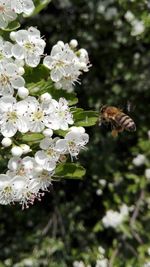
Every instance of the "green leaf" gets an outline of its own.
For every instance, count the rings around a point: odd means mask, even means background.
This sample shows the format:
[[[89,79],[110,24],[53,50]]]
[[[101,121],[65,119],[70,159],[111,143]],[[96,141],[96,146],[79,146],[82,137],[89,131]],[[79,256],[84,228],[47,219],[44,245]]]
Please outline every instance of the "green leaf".
[[[43,64],[39,64],[36,68],[28,67],[25,68],[25,72],[24,77],[27,84],[30,84],[39,82],[43,79],[48,79],[49,75],[49,71]]]
[[[42,74],[41,75],[35,72],[35,75],[33,75],[33,80],[36,79],[40,79],[36,77],[38,76],[38,74],[40,78],[41,77],[40,81],[33,83],[33,82],[28,84],[27,87],[29,90],[31,95],[35,96],[40,95],[46,92],[50,93],[54,99],[58,100],[59,98],[64,97],[69,103],[69,105],[75,105],[78,101],[78,100],[75,93],[74,92],[70,93],[67,92],[63,90],[59,90],[55,88],[53,83],[50,79],[46,81],[41,78],[44,78]],[[28,73],[28,77],[30,76],[30,78],[29,78],[31,81],[31,76]]]
[[[10,25],[6,26],[8,27],[2,30],[6,31],[10,32],[16,30],[20,27],[20,23],[18,21],[14,21],[8,24]]]
[[[43,139],[44,135],[40,133],[28,133],[24,135],[22,135],[20,139],[25,142],[35,142],[39,141]]]
[[[81,165],[73,163],[63,163],[59,164],[56,168],[55,174],[57,178],[58,177],[67,179],[82,179],[86,172],[86,171]]]
[[[92,111],[78,111],[80,112],[75,112],[74,115],[75,125],[77,126],[81,126],[85,127],[92,126],[96,124],[99,116],[98,112]]]
[[[44,1],[39,0],[35,0],[34,2],[35,6],[35,8],[32,14],[28,15],[24,15],[24,17],[34,16],[35,15],[39,13],[41,12],[39,11],[41,11],[52,1],[50,0],[42,0]]]
[[[56,135],[64,137],[68,132],[69,131],[59,130],[55,130],[54,132]]]

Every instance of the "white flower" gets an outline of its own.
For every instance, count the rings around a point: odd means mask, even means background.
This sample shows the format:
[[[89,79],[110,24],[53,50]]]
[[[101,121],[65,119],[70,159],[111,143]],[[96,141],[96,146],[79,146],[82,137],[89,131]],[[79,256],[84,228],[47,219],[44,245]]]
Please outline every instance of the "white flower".
[[[58,41],[56,45],[53,46],[50,56],[46,56],[44,59],[43,64],[52,71],[50,73],[51,78],[56,84],[56,88],[58,89],[63,88],[61,89],[65,89],[68,91],[72,91],[73,87],[71,86],[76,82],[78,82],[78,78],[82,72],[83,71],[88,71],[89,67],[89,63],[88,54],[86,56],[86,61],[85,58],[85,54],[83,58],[81,55],[80,50],[76,52],[72,50],[71,46],[67,45],[69,44],[64,44],[62,41]],[[74,40],[70,43],[74,45],[76,45]]]
[[[2,29],[7,27],[9,22],[10,22],[16,19],[17,16],[14,10],[11,6],[11,0],[0,0],[0,28],[2,28]]]
[[[0,37],[0,61],[6,60],[11,58],[12,56],[12,51],[11,53],[12,46],[13,44],[7,41],[4,41],[2,37]]]
[[[34,5],[32,0],[11,0],[11,6],[12,8],[17,14],[24,13],[27,15],[31,14],[32,13],[34,9]]]
[[[19,71],[20,71],[19,67],[14,63],[10,63],[6,61],[0,63],[0,95],[13,95],[14,91],[14,89],[19,89],[19,88],[24,86],[25,82],[23,78],[23,76],[22,78]]]
[[[140,21],[136,19],[132,21],[132,29],[131,34],[132,36],[136,36],[141,34],[145,31],[145,27],[143,21]]]
[[[120,213],[116,211],[110,210],[109,209],[106,213],[106,214],[102,219],[103,224],[106,228],[110,227],[115,228],[119,226],[123,221],[124,219],[124,215],[123,215]]]
[[[40,31],[33,27],[31,27],[27,30],[20,30],[16,32],[15,33],[13,36],[13,40],[17,41],[16,42],[16,43],[12,48],[12,53],[15,58],[20,59],[25,59],[26,64],[32,67],[36,67],[39,64],[40,60],[40,56],[43,55],[44,49],[46,44],[44,40],[40,37]]]
[[[49,171],[43,170],[40,172],[39,173],[36,178],[33,178],[32,181],[33,182],[35,187],[39,190],[46,191],[48,191],[49,186],[53,183],[51,181],[51,177],[54,173],[53,171]]]
[[[49,122],[46,126],[54,130],[62,129],[63,130],[67,130],[69,128],[68,125],[71,124],[69,125],[73,124],[73,116],[68,106],[68,102],[64,99],[66,98],[60,98],[58,103],[56,100],[52,100],[52,103],[55,108],[54,111],[49,114]]]
[[[126,216],[128,216],[129,212],[129,207],[125,204],[124,204],[120,207],[120,211],[121,215]]]
[[[132,163],[136,166],[138,167],[144,164],[146,160],[145,156],[143,154],[139,154],[133,159]]]
[[[58,139],[59,138],[52,139],[47,137],[42,140],[40,144],[40,147],[42,150],[36,152],[35,157],[36,162],[46,170],[49,171],[53,171],[55,169],[57,161],[59,160],[60,154],[56,149],[56,142]]]
[[[73,263],[73,267],[86,267],[83,261],[74,261]]]
[[[150,168],[149,168],[145,170],[145,177],[148,179],[146,180],[150,180]]]
[[[70,153],[70,155],[75,157],[79,154],[80,150],[84,148],[84,146],[88,143],[89,139],[89,137],[87,133],[83,133],[74,131],[69,131],[71,132],[67,133],[64,139],[61,139],[56,142],[56,149],[61,153]]]
[[[96,266],[94,267],[108,267],[108,259],[104,258],[105,259],[98,259],[96,262]]]
[[[40,169],[37,163],[36,163],[34,158],[28,156],[22,159],[19,157],[13,157],[9,160],[8,165],[8,170],[7,174],[10,174],[11,172],[11,176],[15,177],[16,175],[19,176],[23,176],[21,177],[32,179],[30,178],[36,177],[39,172],[41,172],[41,167]]]
[[[9,204],[14,201],[14,192],[12,182],[12,177],[8,175],[4,174],[0,174],[0,204],[5,205]]]
[[[125,14],[124,16],[127,21],[131,23],[135,18],[134,14],[130,11],[128,10]]]
[[[105,254],[105,249],[103,247],[99,246],[98,249],[99,253],[101,254]]]
[[[20,105],[22,103],[25,107],[26,105],[26,115],[28,119],[29,125],[29,130],[32,132],[41,132],[46,128],[44,127],[49,127],[49,126],[51,123],[52,118],[50,118],[49,112],[54,113],[55,108],[51,101],[43,102],[42,101],[41,105],[35,97],[28,96],[25,100],[20,101]]]
[[[0,130],[3,136],[7,137],[11,137],[15,135],[17,131],[17,130],[23,133],[27,132],[29,128],[29,124],[28,117],[27,119],[24,115],[26,106],[25,108],[22,102],[21,104],[21,101],[17,103],[16,100],[16,98],[10,96],[6,96],[1,98],[0,99]]]
[[[150,139],[150,129],[147,134],[148,134],[148,138]]]

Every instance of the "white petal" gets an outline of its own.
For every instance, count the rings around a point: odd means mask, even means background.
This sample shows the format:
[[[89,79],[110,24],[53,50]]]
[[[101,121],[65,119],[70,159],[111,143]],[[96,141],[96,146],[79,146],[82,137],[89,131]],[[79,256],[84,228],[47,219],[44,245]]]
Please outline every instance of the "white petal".
[[[17,59],[24,59],[24,48],[18,44],[14,44],[16,45],[13,45],[12,50],[12,55]]]
[[[66,140],[62,139],[58,140],[56,143],[56,147],[55,147],[57,151],[62,152],[63,153],[67,151],[67,144]]]
[[[51,69],[55,66],[56,62],[51,56],[46,56],[43,61],[43,63],[47,68]]]
[[[46,156],[44,152],[42,151],[38,151],[37,153],[36,151],[35,158],[36,162],[41,165],[43,166],[45,164]]]
[[[63,76],[63,74],[60,68],[54,68],[56,69],[52,69],[51,72],[51,79],[55,82],[56,82],[60,81]]]
[[[40,143],[40,148],[46,150],[47,150],[52,143],[52,139],[47,137],[48,138],[44,138]]]
[[[13,124],[10,122],[7,123],[1,126],[1,131],[2,135],[6,137],[10,137],[14,136],[17,131],[17,127]]]
[[[30,0],[25,0],[24,3],[24,5],[23,12],[28,15],[32,13],[34,9],[34,5],[32,1]]]
[[[25,133],[29,131],[29,122],[28,118],[23,117],[21,118],[17,121],[17,125],[18,129],[21,133]]]
[[[32,67],[35,67],[39,64],[40,60],[40,56],[38,56],[32,53],[33,54],[28,54],[25,56],[25,60],[26,64]]]
[[[12,77],[11,82],[12,86],[16,89],[21,88],[19,87],[24,87],[25,83],[25,80],[20,76],[17,77],[17,76],[13,78]]]
[[[26,42],[28,42],[28,32],[25,30],[18,30],[20,31],[16,32],[15,38],[17,43],[21,46]]]

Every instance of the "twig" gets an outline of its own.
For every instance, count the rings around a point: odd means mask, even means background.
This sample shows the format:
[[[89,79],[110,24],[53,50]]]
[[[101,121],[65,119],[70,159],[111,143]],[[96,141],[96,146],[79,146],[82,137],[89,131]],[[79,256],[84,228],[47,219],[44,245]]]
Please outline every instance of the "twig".
[[[119,248],[116,248],[112,254],[112,255],[108,264],[108,267],[113,267],[114,265],[114,261],[119,251]]]

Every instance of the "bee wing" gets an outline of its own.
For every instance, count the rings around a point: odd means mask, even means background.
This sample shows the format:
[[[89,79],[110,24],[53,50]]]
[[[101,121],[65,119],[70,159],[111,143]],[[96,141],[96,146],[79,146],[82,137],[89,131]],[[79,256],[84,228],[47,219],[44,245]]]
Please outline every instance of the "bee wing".
[[[134,105],[133,104],[131,101],[127,101],[127,111],[130,113],[134,111],[136,106]]]

